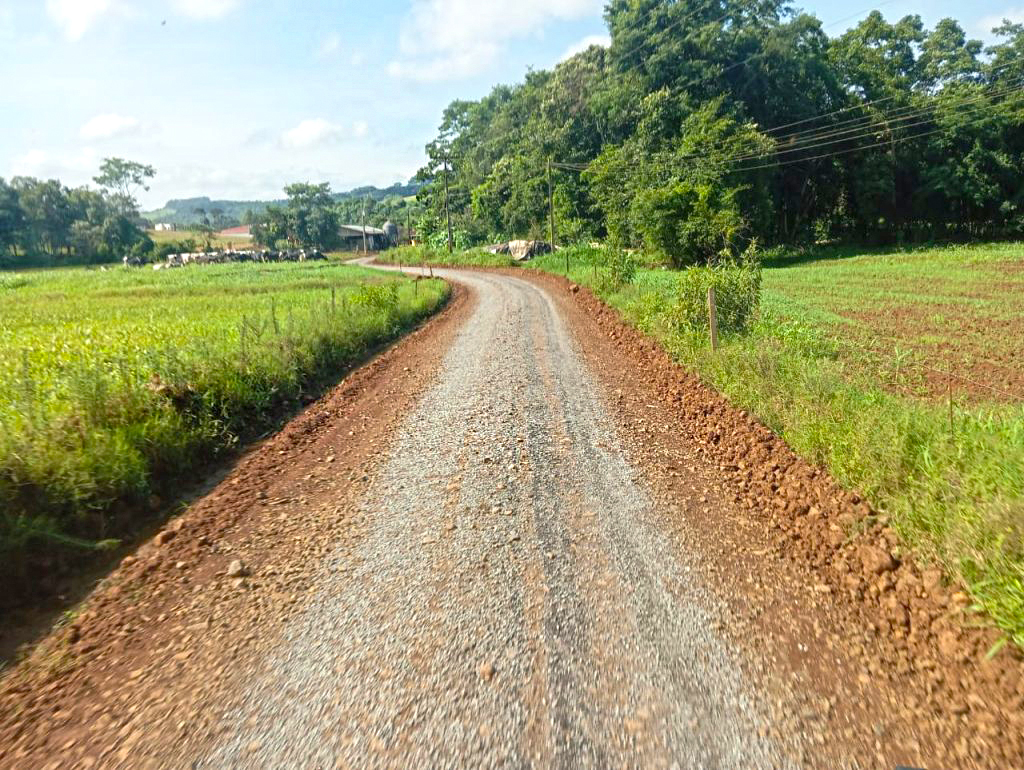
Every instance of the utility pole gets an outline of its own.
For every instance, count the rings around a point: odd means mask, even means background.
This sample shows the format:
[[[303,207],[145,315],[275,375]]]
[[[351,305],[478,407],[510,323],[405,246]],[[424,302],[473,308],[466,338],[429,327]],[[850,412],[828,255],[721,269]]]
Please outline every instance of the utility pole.
[[[450,255],[454,250],[454,244],[449,205],[448,161],[445,155],[444,164],[445,198],[445,210],[447,223],[448,241],[448,249]]]
[[[364,197],[364,202],[362,208],[362,231],[363,249],[364,257],[367,253],[366,221],[366,201]]]
[[[549,226],[551,253],[554,254],[556,245],[555,240],[555,228],[554,219],[553,196],[552,165],[549,159],[547,167],[548,199],[549,209]],[[565,250],[566,260],[565,273],[568,278],[570,270],[569,257],[569,251]]]
[[[549,222],[550,242],[553,253],[555,246],[555,233],[554,220],[553,197],[552,172],[551,162],[549,159],[547,166],[548,199],[549,207]]]

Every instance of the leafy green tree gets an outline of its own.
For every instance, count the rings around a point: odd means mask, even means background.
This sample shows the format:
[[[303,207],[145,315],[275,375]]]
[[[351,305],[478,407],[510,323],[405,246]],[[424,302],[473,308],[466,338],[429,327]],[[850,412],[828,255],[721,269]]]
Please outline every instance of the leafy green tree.
[[[25,225],[25,215],[20,203],[17,190],[9,184],[2,178],[0,178],[0,258],[9,257],[12,261],[16,256],[16,247],[23,237],[23,232]]]
[[[105,159],[101,165],[99,173],[93,181],[101,187],[110,191],[118,197],[126,207],[133,209],[137,208],[135,195],[139,189],[148,191],[149,187],[147,181],[155,176],[155,169],[151,166],[114,157]]]
[[[288,201],[286,208],[288,227],[288,237],[291,242],[309,248],[330,249],[337,245],[339,237],[339,224],[329,184],[295,183],[284,188]]]
[[[665,89],[647,98],[636,134],[620,148],[609,149],[595,164],[588,176],[593,181],[594,193],[607,218],[609,234],[616,245],[642,246],[668,263],[679,265],[714,262],[719,257],[734,256],[745,248],[750,235],[750,221],[742,212],[745,201],[749,210],[754,208],[751,197],[758,194],[755,186],[733,175],[729,158],[767,150],[768,142],[753,125],[742,123],[726,111],[724,98],[711,102],[677,123],[679,103]],[[761,207],[770,206],[770,202],[761,201]]]
[[[69,190],[56,180],[42,181],[27,177],[15,177],[11,183],[18,195],[20,205],[24,213],[25,223],[21,245],[26,252],[44,254],[52,261],[60,252],[68,247],[75,214],[69,199]]]
[[[279,243],[288,239],[288,216],[284,209],[279,206],[270,205],[262,213],[253,216],[251,223],[251,230],[254,242],[259,245],[269,248],[276,248]]]

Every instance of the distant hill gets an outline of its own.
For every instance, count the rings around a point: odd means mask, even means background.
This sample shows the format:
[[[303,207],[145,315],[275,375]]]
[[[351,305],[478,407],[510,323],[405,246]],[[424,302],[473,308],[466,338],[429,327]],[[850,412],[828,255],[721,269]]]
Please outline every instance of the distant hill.
[[[214,200],[204,196],[195,198],[170,200],[162,208],[142,213],[142,217],[152,223],[168,223],[180,226],[187,226],[197,223],[200,218],[196,213],[196,209],[202,209],[209,215],[216,210],[222,210],[224,221],[241,222],[247,211],[261,212],[269,205],[282,205],[285,201],[281,199],[273,201],[248,201]],[[418,182],[410,182],[406,184],[397,183],[387,188],[379,188],[372,186],[366,186],[332,195],[336,201],[340,201],[368,196],[377,201],[395,198],[403,198],[415,195],[423,185]]]

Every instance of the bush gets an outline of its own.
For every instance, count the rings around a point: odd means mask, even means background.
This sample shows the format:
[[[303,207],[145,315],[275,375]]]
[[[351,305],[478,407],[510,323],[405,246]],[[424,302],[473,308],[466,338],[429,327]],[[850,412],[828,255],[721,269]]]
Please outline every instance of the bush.
[[[761,264],[753,245],[741,260],[724,262],[711,267],[692,267],[682,271],[678,279],[675,296],[668,313],[670,321],[677,330],[683,332],[704,332],[709,327],[707,301],[708,288],[715,287],[717,314],[719,330],[724,333],[740,333],[745,331],[759,308],[761,289]]]
[[[395,283],[387,284],[370,284],[360,287],[352,298],[353,304],[365,307],[373,311],[379,312],[385,316],[390,316],[396,309],[398,305],[398,288]]]
[[[597,277],[595,288],[599,294],[603,295],[616,291],[632,283],[635,279],[638,266],[636,261],[628,252],[618,249],[606,250],[606,254],[602,255],[607,266]]]

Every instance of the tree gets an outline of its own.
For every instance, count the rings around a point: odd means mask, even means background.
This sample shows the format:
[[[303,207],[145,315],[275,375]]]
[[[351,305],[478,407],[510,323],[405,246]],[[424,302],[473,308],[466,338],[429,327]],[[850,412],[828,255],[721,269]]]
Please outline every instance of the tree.
[[[295,183],[284,188],[288,199],[286,211],[288,239],[293,243],[309,248],[328,249],[335,247],[339,239],[339,222],[329,184]]]
[[[272,249],[277,247],[278,243],[288,239],[288,216],[284,209],[275,205],[270,205],[263,212],[251,214],[250,219],[251,230],[254,242],[259,245]]]
[[[26,177],[15,177],[11,182],[18,195],[20,205],[24,213],[25,225],[20,245],[27,253],[44,253],[52,260],[69,245],[72,225],[75,219],[75,213],[69,201],[69,190],[56,180],[43,181]]]
[[[156,173],[152,166],[147,165],[114,157],[105,159],[101,165],[99,174],[93,180],[101,187],[110,191],[119,197],[126,205],[130,203],[132,209],[136,208],[135,194],[140,189],[149,191],[147,180],[153,178]]]
[[[21,207],[17,190],[6,182],[3,178],[0,178],[0,260],[9,255],[13,259],[16,255],[16,246],[22,238],[25,225],[25,215]]]

